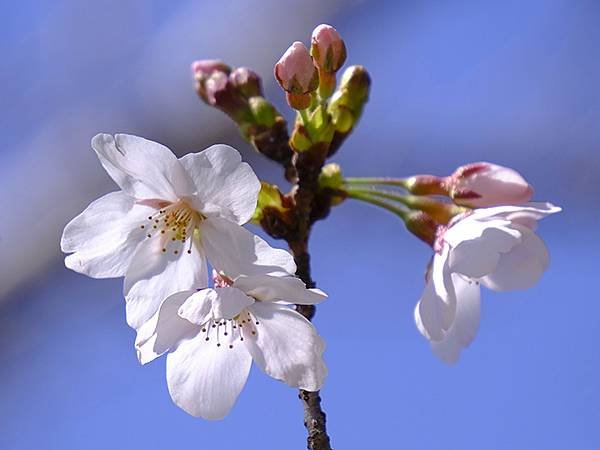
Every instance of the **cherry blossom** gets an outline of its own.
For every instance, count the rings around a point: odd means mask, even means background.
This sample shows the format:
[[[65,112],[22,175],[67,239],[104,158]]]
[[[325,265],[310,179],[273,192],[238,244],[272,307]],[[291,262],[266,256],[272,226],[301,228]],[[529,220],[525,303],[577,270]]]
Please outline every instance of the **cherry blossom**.
[[[173,401],[191,415],[214,420],[223,418],[229,412],[246,382],[253,361],[268,375],[291,386],[309,391],[319,390],[327,373],[322,357],[325,346],[312,324],[292,308],[288,302],[303,304],[317,304],[327,297],[324,293],[316,289],[307,289],[302,281],[288,273],[283,269],[279,272],[230,278],[223,274],[214,272],[214,287],[197,291],[189,290],[172,295],[163,302],[158,312],[139,330],[136,342],[140,362],[146,364],[167,351],[167,385]]]
[[[207,258],[228,266],[234,276],[242,273],[252,273],[252,267],[263,272],[271,266],[278,267],[289,263],[289,253],[283,250],[261,253],[267,244],[240,226],[250,219],[255,209],[260,184],[250,166],[242,162],[238,151],[226,145],[214,145],[199,153],[190,153],[179,159],[165,146],[136,136],[99,134],[93,138],[92,145],[105,169],[121,190],[107,194],[92,203],[66,226],[61,241],[61,249],[69,254],[64,261],[68,268],[95,278],[125,277],[124,286],[128,324],[136,329],[152,317],[166,297],[179,291],[208,285]]]
[[[543,242],[534,232],[538,220],[561,210],[549,203],[531,203],[520,206],[502,206],[478,209],[456,218],[449,225],[439,230],[433,258],[424,292],[415,309],[415,320],[419,331],[431,342],[432,350],[443,360],[451,364],[458,359],[461,349],[469,345],[474,338],[480,322],[480,284],[497,291],[504,291],[530,288],[539,281],[549,262],[548,252]]]

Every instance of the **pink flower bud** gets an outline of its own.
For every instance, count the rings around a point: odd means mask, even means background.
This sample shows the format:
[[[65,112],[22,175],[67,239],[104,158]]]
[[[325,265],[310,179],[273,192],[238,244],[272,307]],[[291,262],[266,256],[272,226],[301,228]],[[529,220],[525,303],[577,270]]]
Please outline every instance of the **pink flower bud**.
[[[248,98],[262,95],[261,78],[252,70],[245,67],[241,67],[232,71],[229,76],[230,81],[235,88],[245,97]]]
[[[311,45],[311,54],[317,67],[323,71],[329,73],[338,71],[344,63],[346,58],[346,50],[344,42],[335,28],[326,24],[321,24],[315,28],[312,34]]]
[[[229,85],[229,81],[228,76],[224,73],[220,72],[216,72],[206,80],[205,87],[206,98],[208,103],[213,106],[216,106],[218,102],[217,97],[228,91]]]
[[[220,60],[199,60],[193,62],[191,66],[192,72],[196,78],[201,77],[206,77],[210,76],[214,72],[224,72],[228,75],[232,69]]]
[[[499,205],[527,203],[531,198],[534,190],[519,173],[512,169],[485,162],[478,162],[459,167],[447,180],[450,195],[456,204],[475,208]]]
[[[315,90],[318,86],[318,74],[307,48],[301,42],[295,41],[288,49],[274,67],[274,74],[281,87],[287,92],[293,94],[306,94]]]

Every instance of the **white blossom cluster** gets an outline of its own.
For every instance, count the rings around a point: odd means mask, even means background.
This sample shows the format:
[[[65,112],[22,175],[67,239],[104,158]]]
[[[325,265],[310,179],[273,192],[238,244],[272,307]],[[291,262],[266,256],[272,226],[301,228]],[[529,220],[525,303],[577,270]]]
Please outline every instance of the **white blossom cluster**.
[[[234,148],[221,144],[177,159],[168,148],[136,136],[99,134],[91,143],[105,169],[120,189],[93,202],[64,228],[61,245],[68,268],[95,278],[124,277],[127,323],[137,331],[135,345],[140,363],[145,364],[166,353],[168,389],[174,402],[188,413],[208,419],[221,419],[230,411],[246,381],[253,360],[267,375],[294,387],[309,391],[319,391],[328,372],[323,361],[324,343],[311,323],[295,310],[294,304],[314,305],[327,298],[321,290],[309,289],[295,276],[296,264],[288,251],[272,248],[267,242],[243,228],[255,212],[261,183]],[[433,351],[444,361],[454,363],[476,334],[480,319],[480,285],[499,291],[528,288],[537,282],[549,263],[545,245],[535,233],[538,220],[561,210],[548,203],[529,203],[533,190],[515,170],[485,163],[460,168],[453,176],[439,181],[432,193],[446,193],[462,209],[445,225],[436,224],[432,243],[434,254],[423,293],[414,311],[418,330],[430,341]],[[432,177],[421,177],[422,185],[432,190]],[[419,190],[417,176],[409,187]]]
[[[61,241],[61,249],[69,254],[65,260],[67,267],[95,278],[124,277],[127,323],[137,331],[136,346],[139,361],[144,364],[167,352],[167,387],[175,403],[190,414],[208,419],[221,419],[230,411],[246,381],[253,360],[265,373],[294,387],[314,392],[320,388],[327,373],[322,357],[324,344],[312,324],[294,309],[292,304],[317,304],[327,297],[321,290],[307,288],[295,275],[296,266],[290,252],[273,248],[265,241],[242,227],[255,211],[260,184],[251,167],[242,161],[238,151],[226,145],[215,145],[201,152],[188,154],[179,159],[165,146],[136,136],[99,134],[93,138],[92,145],[105,169],[120,189],[96,200],[66,226]],[[214,274],[209,278],[209,264]]]

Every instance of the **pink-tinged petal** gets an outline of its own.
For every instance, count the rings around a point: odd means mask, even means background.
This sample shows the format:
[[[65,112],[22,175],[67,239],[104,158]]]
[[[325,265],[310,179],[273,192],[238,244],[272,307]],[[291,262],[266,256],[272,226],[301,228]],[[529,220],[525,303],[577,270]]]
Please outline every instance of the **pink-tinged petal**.
[[[141,364],[146,364],[170,350],[175,350],[180,341],[194,337],[200,331],[198,326],[182,318],[178,314],[178,310],[185,301],[197,291],[189,290],[172,295],[163,301],[157,313],[137,330],[137,334],[135,342],[138,358]]]
[[[327,370],[322,357],[325,345],[312,324],[297,312],[287,307],[271,303],[264,303],[258,302],[248,308],[256,318],[258,323],[255,328],[256,335],[246,334],[244,342],[253,359],[262,370],[270,376],[291,386],[309,391],[315,391],[320,389],[327,374]]]
[[[461,167],[450,177],[451,195],[456,204],[477,208],[503,204],[520,204],[528,202],[533,194],[533,189],[519,173],[512,169],[485,162],[480,162]]]
[[[491,220],[486,222],[477,222],[471,221],[463,226],[459,223],[452,227],[457,234],[464,229],[466,234],[475,234],[470,232],[478,227],[482,230],[478,238],[466,240],[457,243],[450,253],[449,266],[452,272],[460,273],[473,278],[479,278],[493,272],[496,268],[502,254],[508,252],[520,242],[521,236],[520,232],[506,225],[504,221]]]
[[[520,231],[522,236],[520,243],[514,247],[508,252],[501,255],[495,270],[480,280],[482,284],[491,289],[501,291],[528,289],[537,283],[548,266],[549,262],[549,256],[545,245],[541,239],[532,231],[527,227],[515,224],[514,227]]]
[[[243,276],[235,279],[233,286],[241,290],[251,297],[261,301],[285,301],[298,304],[317,304],[327,298],[327,295],[321,291],[316,289],[307,289],[305,284],[298,277],[291,276],[252,275],[254,276]]]
[[[124,192],[138,200],[151,199],[158,199],[170,201],[175,201],[179,198],[191,195],[194,189],[194,185],[182,166],[173,153],[166,147],[160,144],[137,136],[122,134],[118,134],[114,137],[108,134],[98,134],[92,140],[92,147],[96,152],[104,168]]]
[[[193,339],[181,343],[175,351],[167,355],[167,382],[169,392],[174,402],[181,408],[191,415],[210,420],[218,420],[223,418],[229,413],[246,382],[252,362],[252,358],[245,346],[231,335],[222,337],[219,347],[214,340],[206,341],[202,333]]]
[[[192,199],[193,206],[205,216],[217,216],[239,224],[244,224],[251,218],[255,210],[260,189],[260,183],[251,167],[246,163],[242,162],[240,154],[234,148],[219,143],[201,152],[188,154],[179,160],[195,184],[195,193]]]
[[[102,278],[119,277],[124,275],[136,249],[145,236],[145,231],[139,227],[148,215],[153,213],[153,209],[143,205],[135,204],[135,200],[122,192],[112,192],[93,202],[79,215],[69,222],[65,228],[61,240],[61,248],[63,252],[72,253],[65,258],[65,264],[68,268],[95,278]]]
[[[469,345],[473,340],[478,330],[480,321],[480,289],[479,284],[453,273],[452,277],[457,299],[457,303],[455,319],[452,325],[444,334],[443,338],[438,341],[432,341],[431,346],[434,353],[445,362],[449,364],[455,363],[459,358],[461,350]]]
[[[189,237],[185,243],[177,242],[171,246],[157,235],[141,243],[132,260],[126,275],[124,285],[124,292],[126,299],[127,322],[132,327],[137,329],[155,314],[163,300],[171,295],[181,291],[206,287],[208,283],[208,270],[203,250],[196,242],[192,244]],[[164,247],[167,251],[163,252]]]
[[[233,279],[243,275],[285,274],[289,275],[295,272],[296,266],[290,253],[285,250],[272,248],[264,240],[238,225],[227,220],[211,216],[200,224],[200,234],[203,246],[210,264],[218,271]]]
[[[204,289],[198,292],[186,300],[179,310],[179,315],[189,321],[198,325],[203,325],[208,319],[232,319],[243,311],[247,307],[254,303],[254,300],[249,297],[240,290],[232,287],[223,287],[214,289]]]

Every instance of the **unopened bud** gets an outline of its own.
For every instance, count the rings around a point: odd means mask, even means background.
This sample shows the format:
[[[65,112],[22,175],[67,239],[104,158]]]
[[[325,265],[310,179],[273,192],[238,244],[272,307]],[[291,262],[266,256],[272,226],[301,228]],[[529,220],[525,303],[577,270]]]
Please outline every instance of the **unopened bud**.
[[[484,207],[506,204],[520,204],[528,202],[533,194],[533,189],[521,175],[513,169],[485,162],[478,162],[459,167],[446,181],[448,187],[449,195],[456,204],[473,208]]]
[[[264,98],[259,96],[256,96],[249,98],[248,102],[256,123],[268,127],[272,127],[276,120],[277,116],[277,112],[273,105]]]
[[[274,74],[278,82],[288,95],[286,97],[291,107],[297,109],[306,109],[310,104],[310,97],[309,93],[313,92],[318,86],[318,74],[311,57],[306,47],[302,43],[297,41],[292,44],[276,64],[274,68]]]
[[[211,75],[214,71],[224,72],[228,74],[231,70],[230,67],[223,62],[219,60],[197,60],[192,63],[192,71],[195,76],[207,76]]]
[[[212,73],[208,79],[203,84],[202,98],[210,105],[218,108],[226,113],[239,124],[252,123],[252,115],[247,101],[235,88],[230,82],[226,73],[217,71]]]
[[[447,195],[446,179],[431,175],[416,175],[403,180],[403,187],[413,194],[418,195]]]
[[[428,244],[433,247],[436,240],[436,232],[439,226],[427,213],[420,211],[411,211],[406,216],[404,220],[408,230],[417,237]]]
[[[311,138],[307,129],[301,124],[297,123],[293,131],[289,142],[294,151],[298,152],[302,152],[308,150],[313,146],[313,142]]]
[[[214,73],[221,73],[227,76],[231,71],[230,67],[221,61],[217,60],[199,60],[192,63],[191,67],[195,83],[195,89],[200,97],[206,102],[210,104],[206,92],[206,82]]]
[[[344,95],[342,91],[337,91],[332,98],[331,102],[333,106],[329,108],[333,123],[337,132],[346,133],[350,131],[354,125],[354,115],[351,109],[345,106],[341,100],[339,99]]]
[[[248,68],[244,67],[240,67],[231,72],[229,76],[230,81],[232,84],[244,97],[249,98],[256,96],[262,96],[261,78],[255,72]]]
[[[358,121],[362,113],[363,108],[368,99],[370,87],[370,78],[363,66],[352,66],[345,70],[340,82],[339,90],[333,96],[329,105],[329,113],[331,114],[336,130],[340,133],[349,133]]]
[[[345,90],[349,92],[351,100],[356,104],[362,106],[368,99],[371,82],[370,76],[364,67],[359,65],[355,65],[347,68],[344,72],[340,81],[340,90]]]
[[[205,85],[206,101],[213,106],[216,106],[217,102],[217,97],[221,95],[227,91],[228,87],[228,77],[225,73],[221,72],[217,72],[213,74],[206,80]]]
[[[291,198],[282,194],[276,185],[271,185],[261,180],[261,189],[259,193],[257,205],[255,212],[251,220],[252,223],[261,225],[271,236],[278,238],[286,238],[292,219],[290,215],[292,204]]]
[[[336,72],[341,68],[345,61],[346,57],[346,50],[344,42],[335,28],[326,24],[321,24],[314,29],[311,40],[311,48],[310,52],[314,60],[315,65],[321,70],[325,72],[332,73]]]
[[[320,188],[324,188],[339,189],[343,187],[344,181],[342,171],[340,166],[336,163],[329,163],[324,166],[321,171],[319,175],[318,182]]]

